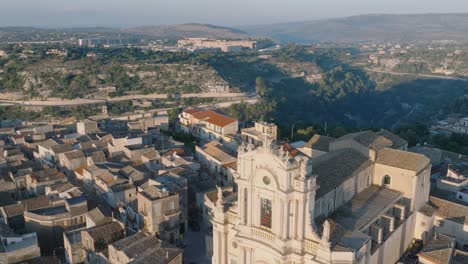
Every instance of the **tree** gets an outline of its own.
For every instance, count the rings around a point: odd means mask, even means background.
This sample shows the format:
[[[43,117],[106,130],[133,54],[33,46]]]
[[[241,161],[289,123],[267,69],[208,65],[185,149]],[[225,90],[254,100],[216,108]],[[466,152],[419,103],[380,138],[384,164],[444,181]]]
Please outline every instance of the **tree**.
[[[175,108],[173,108],[169,110],[168,109],[167,113],[170,121],[173,121],[178,119],[179,109]]]
[[[265,97],[269,95],[270,91],[270,90],[267,86],[263,77],[259,76],[260,77],[257,77],[255,81],[256,85],[256,87],[255,85],[257,95],[262,96],[260,97]]]

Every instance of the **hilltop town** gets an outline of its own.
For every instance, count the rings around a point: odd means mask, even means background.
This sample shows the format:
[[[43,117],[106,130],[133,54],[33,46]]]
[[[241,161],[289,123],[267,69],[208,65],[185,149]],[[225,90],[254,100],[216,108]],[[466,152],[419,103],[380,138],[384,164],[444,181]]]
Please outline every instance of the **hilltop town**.
[[[429,147],[408,147],[408,142],[387,130],[355,132],[337,138],[316,134],[307,141],[288,142],[279,139],[277,125],[259,120],[252,127],[240,128],[238,120],[216,110],[201,108],[184,108],[173,121],[166,115],[133,117],[125,119],[64,119],[54,124],[19,120],[2,120],[1,137],[1,175],[2,263],[13,263],[35,259],[66,259],[67,263],[149,263],[157,258],[160,263],[180,263],[184,261],[198,263],[228,263],[248,258],[273,263],[277,260],[301,259],[307,263],[313,258],[324,262],[341,261],[369,261],[375,264],[385,258],[392,263],[402,259],[430,257],[441,250],[449,252],[447,258],[460,259],[466,242],[465,236],[455,230],[466,228],[466,222],[457,220],[467,212],[468,157]],[[430,243],[442,243],[445,247],[433,249]]]
[[[328,41],[337,33],[318,30],[326,41],[308,41],[302,44],[281,40],[293,38],[302,43],[299,29],[290,34],[284,29],[270,31],[267,25],[242,30],[203,24],[162,25],[118,29],[104,28],[82,29],[0,28],[0,263],[16,263],[205,264],[419,263],[468,264],[468,46],[462,39],[423,41],[389,28],[394,37],[387,37],[369,27],[366,40],[352,41],[360,36],[342,35],[343,42]],[[345,28],[362,20],[379,21],[384,15],[341,19],[331,27]],[[249,35],[249,31],[268,32],[272,38]],[[432,34],[446,36],[436,29],[414,26]],[[454,27],[447,36],[456,36],[462,27]],[[293,24],[293,28],[309,22]]]

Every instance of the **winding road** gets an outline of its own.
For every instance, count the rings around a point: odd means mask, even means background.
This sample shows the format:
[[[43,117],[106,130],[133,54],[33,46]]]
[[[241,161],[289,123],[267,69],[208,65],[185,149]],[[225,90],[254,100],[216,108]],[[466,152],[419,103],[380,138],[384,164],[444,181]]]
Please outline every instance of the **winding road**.
[[[366,68],[363,70],[370,72],[381,73],[386,74],[399,75],[404,76],[402,75],[416,76],[428,78],[442,79],[453,80],[468,81],[468,79],[467,78],[463,78],[447,76],[436,75],[426,74],[406,73],[400,72],[386,71],[367,68]]]
[[[133,95],[129,95],[117,97],[109,98],[85,99],[81,98],[77,99],[64,99],[52,98],[45,100],[0,100],[0,105],[9,106],[13,105],[36,106],[72,106],[85,105],[105,103],[112,102],[116,102],[128,100],[147,99],[167,99],[169,95],[165,94],[149,94],[145,95],[141,94],[137,94]],[[251,95],[247,93],[192,93],[190,94],[175,94],[171,96],[174,98],[228,98],[232,99],[251,98]]]

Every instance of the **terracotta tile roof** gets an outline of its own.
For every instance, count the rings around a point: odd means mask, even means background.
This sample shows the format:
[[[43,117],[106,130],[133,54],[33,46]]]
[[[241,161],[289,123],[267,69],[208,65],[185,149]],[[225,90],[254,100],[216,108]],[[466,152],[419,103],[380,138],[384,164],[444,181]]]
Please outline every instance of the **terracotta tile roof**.
[[[81,175],[83,175],[84,168],[85,170],[87,166],[83,166],[85,167],[81,167],[75,170],[75,172]]]
[[[210,123],[216,126],[223,127],[236,121],[235,119],[223,115],[211,110],[207,110],[205,111],[200,111],[193,114],[194,118]]]
[[[428,166],[430,164],[430,160],[424,155],[410,152],[393,149],[385,148],[378,152],[376,163],[389,166],[407,170],[412,171],[418,173]]]
[[[193,115],[195,113],[202,111],[194,108],[190,108],[188,109],[187,109],[183,112]]]
[[[285,143],[281,145],[283,147],[284,151],[288,151],[289,152],[289,156],[291,157],[295,157],[297,155],[301,153],[301,152],[289,144],[287,143]]]
[[[182,148],[173,148],[175,149],[168,150],[165,155],[168,156],[170,156],[174,154],[174,153],[178,155],[179,156],[184,156],[185,154],[185,150]]]

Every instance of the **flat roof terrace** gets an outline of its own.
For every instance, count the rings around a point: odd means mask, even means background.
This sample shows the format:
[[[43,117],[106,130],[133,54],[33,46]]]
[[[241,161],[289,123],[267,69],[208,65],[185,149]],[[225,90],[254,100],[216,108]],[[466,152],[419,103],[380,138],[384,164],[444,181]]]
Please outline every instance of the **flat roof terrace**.
[[[341,207],[337,215],[334,220],[347,230],[361,230],[372,224],[375,220],[386,212],[401,199],[402,195],[400,192],[376,186],[370,186],[358,194],[350,201]]]
[[[68,212],[65,207],[66,206],[59,206],[55,207],[51,207],[42,209],[39,209],[31,212],[39,215],[48,216],[57,215],[59,214],[66,213]]]

